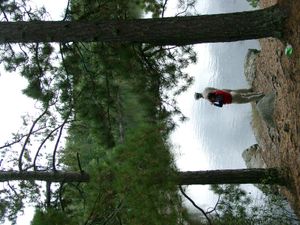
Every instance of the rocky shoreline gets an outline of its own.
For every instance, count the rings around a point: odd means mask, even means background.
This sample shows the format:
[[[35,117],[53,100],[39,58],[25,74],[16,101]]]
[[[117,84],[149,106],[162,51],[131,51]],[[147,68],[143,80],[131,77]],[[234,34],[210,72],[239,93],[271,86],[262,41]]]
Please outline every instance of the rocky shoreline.
[[[290,0],[261,0],[260,3],[262,8],[277,4],[289,13],[287,21],[285,22],[284,35],[282,40],[270,38],[260,40],[261,50],[249,53],[246,62],[249,66],[244,69],[249,83],[256,92],[262,92],[266,93],[269,99],[265,99],[262,103],[253,104],[253,113],[252,124],[258,144],[260,148],[261,157],[268,168],[275,167],[284,170],[289,181],[286,186],[281,188],[281,193],[286,196],[298,216],[300,215],[300,114],[300,31],[300,16],[299,12],[300,8],[300,1]],[[287,42],[293,46],[294,52],[291,57],[285,56],[284,51]]]

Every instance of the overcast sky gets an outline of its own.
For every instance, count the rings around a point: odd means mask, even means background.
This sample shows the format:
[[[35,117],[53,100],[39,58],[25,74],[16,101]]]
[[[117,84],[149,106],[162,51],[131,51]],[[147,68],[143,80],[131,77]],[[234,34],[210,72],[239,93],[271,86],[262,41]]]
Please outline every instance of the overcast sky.
[[[26,87],[27,83],[26,79],[22,78],[19,74],[15,73],[11,73],[9,74],[3,70],[3,66],[1,64],[0,75],[0,103],[1,107],[0,116],[0,122],[1,126],[0,133],[0,145],[10,137],[12,132],[16,132],[22,124],[21,116],[28,112],[33,113],[35,106],[35,102],[31,99],[22,94],[22,90]],[[64,13],[63,12],[67,4],[67,0],[31,0],[39,6],[44,5],[51,16],[51,20],[59,20],[63,17]],[[30,224],[34,211],[33,207],[27,207],[23,216],[18,217],[17,225],[30,225]],[[6,221],[5,225],[9,225],[10,223]]]
[[[34,101],[23,95],[21,90],[26,87],[26,80],[21,78],[18,74],[7,74],[1,68],[0,85],[0,102],[2,110],[0,112],[0,122],[1,126],[0,133],[0,144],[10,136],[11,132],[15,132],[20,126],[22,122],[21,115],[23,115],[27,112],[31,112],[34,108]],[[202,144],[199,138],[195,137],[195,128],[187,124],[182,124],[178,130],[172,136],[174,142],[177,146],[175,150],[178,157],[177,162],[180,170],[192,170],[207,169],[209,168],[207,156],[204,151],[199,151],[199,148],[195,148],[196,145],[202,147]],[[209,49],[207,45],[197,45],[197,51],[201,53],[201,58],[198,64],[189,67],[188,72],[197,76],[209,73],[213,74],[216,71],[208,71],[211,63],[209,54]],[[51,20],[60,20],[63,16],[63,11],[67,4],[67,0],[31,0],[39,4],[39,6],[44,5],[51,16]],[[181,106],[186,105],[183,109],[184,114],[189,117],[192,117],[194,106],[199,102],[195,103],[193,96],[194,91],[202,91],[200,90],[196,90],[196,86],[192,86],[187,92],[178,99]],[[33,215],[33,208],[28,207],[24,215],[18,219],[17,225],[29,225]],[[203,204],[208,198],[208,186],[201,186],[202,190],[198,189],[194,191],[193,197],[197,196]],[[170,0],[168,9],[167,16],[173,16],[176,12],[176,4],[177,0]],[[218,2],[221,0],[202,0],[197,3],[198,5],[204,12],[208,10],[206,2]],[[201,80],[201,88],[210,83],[209,76],[206,80]],[[234,4],[236,0],[228,0],[223,2],[226,4]],[[205,107],[211,107],[209,104],[201,103]],[[213,10],[219,10],[216,6]]]
[[[22,90],[26,87],[27,83],[26,79],[22,78],[18,73],[6,73],[1,67],[0,74],[1,72],[0,81],[0,102],[2,109],[0,112],[0,122],[1,126],[0,135],[0,143],[2,143],[10,137],[12,132],[16,132],[22,124],[21,116],[27,113],[34,113],[35,101],[22,94]],[[183,135],[181,131],[177,136],[172,138],[175,139],[180,143],[186,143],[184,148],[177,143],[175,150],[179,159],[178,163],[181,170],[197,168],[199,164],[203,165],[207,167],[206,158],[201,152],[190,146],[198,146],[197,139],[190,135]],[[45,6],[46,9],[50,14],[52,20],[59,20],[64,16],[63,11],[67,4],[67,0],[31,0],[39,6]],[[31,207],[27,207],[23,216],[18,217],[17,225],[29,225],[35,209]],[[172,16],[177,13],[177,0],[170,0],[168,4],[168,10],[165,16]],[[190,105],[194,98],[190,98],[188,93],[185,98],[180,100],[186,102]],[[183,124],[179,129],[186,134],[191,134],[191,130],[185,130],[187,127]],[[184,113],[188,116],[190,115],[190,108],[186,108]],[[202,55],[207,54],[207,50],[203,44]],[[193,154],[184,154],[184,149],[189,149]],[[197,69],[195,65],[192,69]],[[5,225],[11,224],[7,222]],[[4,168],[5,164],[3,164]]]

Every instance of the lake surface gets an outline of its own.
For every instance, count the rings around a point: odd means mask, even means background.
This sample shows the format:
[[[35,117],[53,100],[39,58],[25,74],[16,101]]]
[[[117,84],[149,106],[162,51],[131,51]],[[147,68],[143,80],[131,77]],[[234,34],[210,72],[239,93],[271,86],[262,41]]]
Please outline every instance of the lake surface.
[[[188,72],[195,77],[195,84],[186,92],[178,97],[178,103],[184,114],[189,117],[188,121],[179,125],[171,137],[172,142],[174,145],[177,165],[181,171],[194,170],[246,168],[241,155],[244,150],[255,143],[256,143],[250,123],[251,119],[251,108],[250,104],[235,105],[227,105],[222,108],[213,106],[208,102],[204,100],[194,100],[194,92],[201,92],[205,87],[210,86],[218,88],[238,89],[249,87],[245,79],[244,72],[244,66],[245,56],[249,48],[259,48],[258,40],[246,41],[226,43],[206,44],[195,45],[195,49],[198,54],[198,63],[189,67]],[[235,0],[228,0],[224,1],[216,0],[200,0],[196,8],[200,14],[212,14],[252,10],[247,1]],[[187,192],[197,203],[203,207],[214,206],[216,197],[209,189],[209,185],[201,186],[188,186]]]

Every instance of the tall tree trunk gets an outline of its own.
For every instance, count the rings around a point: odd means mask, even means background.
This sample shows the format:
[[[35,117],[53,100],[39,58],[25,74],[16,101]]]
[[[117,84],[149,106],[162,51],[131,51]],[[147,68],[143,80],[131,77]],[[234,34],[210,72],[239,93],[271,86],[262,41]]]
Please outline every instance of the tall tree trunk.
[[[21,171],[23,172],[15,171],[0,171],[0,182],[16,180],[28,180],[32,181],[37,180],[45,181],[50,183],[53,182],[63,182],[67,183],[72,182],[88,182],[89,180],[89,175],[85,173],[70,172],[60,171],[53,172],[41,171]]]
[[[176,182],[181,185],[206,184],[245,184],[250,183],[254,184],[256,183],[285,185],[286,183],[284,178],[278,170],[274,168],[270,168],[268,169],[245,169],[223,170],[216,170],[200,171],[196,171],[178,172]]]
[[[93,42],[97,41],[112,42],[139,43],[149,43],[157,45],[184,45],[208,42],[227,42],[250,39],[255,39],[267,37],[279,37],[282,31],[282,24],[284,17],[283,13],[276,5],[265,9],[253,11],[234,13],[211,15],[146,19],[122,20],[106,20],[94,22],[71,21],[45,21],[17,22],[0,22],[0,43],[39,42],[74,42],[78,41],[85,42]]]

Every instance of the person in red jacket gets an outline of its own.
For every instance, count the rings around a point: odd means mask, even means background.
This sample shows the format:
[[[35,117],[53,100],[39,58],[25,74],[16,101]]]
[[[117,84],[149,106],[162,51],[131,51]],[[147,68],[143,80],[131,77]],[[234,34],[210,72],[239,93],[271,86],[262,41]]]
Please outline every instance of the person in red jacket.
[[[227,89],[218,89],[210,87],[206,87],[202,93],[198,93],[196,92],[194,97],[197,100],[201,98],[207,99],[209,101],[214,105],[220,107],[221,107],[225,104],[238,103],[236,104],[248,103],[254,101],[258,101],[264,97],[264,93],[256,93],[251,90],[253,89],[239,89],[235,90]]]

